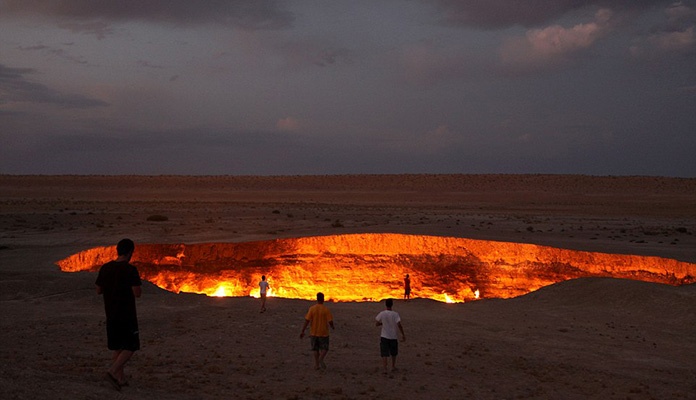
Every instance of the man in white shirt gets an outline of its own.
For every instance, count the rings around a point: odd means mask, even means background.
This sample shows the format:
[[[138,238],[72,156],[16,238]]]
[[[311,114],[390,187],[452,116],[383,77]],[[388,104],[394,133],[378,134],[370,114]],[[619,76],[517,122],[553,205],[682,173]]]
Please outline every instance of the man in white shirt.
[[[402,341],[406,340],[400,317],[398,313],[392,310],[394,300],[390,298],[385,301],[386,309],[380,312],[376,317],[376,326],[381,326],[380,353],[383,361],[384,373],[387,373],[388,358],[391,357],[392,363],[392,371],[396,370],[395,364],[398,353],[398,331],[400,331],[402,336]]]
[[[265,274],[264,276],[263,274],[262,279],[259,283],[260,291],[260,297],[262,301],[261,307],[261,311],[260,312],[262,313],[266,311],[266,307],[265,306],[266,302],[267,292],[270,287],[269,283],[266,280]]]

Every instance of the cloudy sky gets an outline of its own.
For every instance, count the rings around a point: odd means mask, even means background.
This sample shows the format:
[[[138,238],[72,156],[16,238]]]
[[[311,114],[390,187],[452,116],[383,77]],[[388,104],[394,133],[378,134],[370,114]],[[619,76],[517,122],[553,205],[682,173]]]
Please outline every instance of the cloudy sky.
[[[380,173],[567,173],[601,175],[652,175],[696,177],[696,1],[623,0],[305,0],[0,0],[0,174],[193,174],[272,175]]]

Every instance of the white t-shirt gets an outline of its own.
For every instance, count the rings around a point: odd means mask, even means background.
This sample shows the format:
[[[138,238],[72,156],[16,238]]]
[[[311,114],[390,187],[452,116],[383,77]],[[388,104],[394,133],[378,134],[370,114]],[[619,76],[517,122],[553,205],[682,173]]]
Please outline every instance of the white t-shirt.
[[[262,294],[266,294],[268,289],[269,285],[267,281],[260,281],[259,283],[260,289],[260,293]]]
[[[398,339],[398,324],[400,321],[400,317],[398,313],[394,311],[390,310],[384,310],[379,313],[376,317],[376,321],[381,322],[381,337],[388,339]]]

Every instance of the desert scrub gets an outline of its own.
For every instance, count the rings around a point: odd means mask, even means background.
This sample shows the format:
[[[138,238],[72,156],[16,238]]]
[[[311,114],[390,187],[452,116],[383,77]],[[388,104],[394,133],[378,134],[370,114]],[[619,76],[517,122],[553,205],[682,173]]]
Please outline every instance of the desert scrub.
[[[170,219],[166,216],[162,215],[152,215],[147,217],[147,221],[151,221],[158,222],[168,221]]]

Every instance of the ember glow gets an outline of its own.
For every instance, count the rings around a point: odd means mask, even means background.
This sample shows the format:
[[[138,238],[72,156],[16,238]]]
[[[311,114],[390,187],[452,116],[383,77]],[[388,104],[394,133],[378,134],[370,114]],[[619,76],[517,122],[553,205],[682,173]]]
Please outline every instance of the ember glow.
[[[212,296],[259,296],[258,283],[265,274],[271,286],[269,296],[304,299],[314,299],[318,291],[324,292],[332,301],[366,301],[403,297],[403,276],[411,276],[412,298],[427,298],[444,302],[461,302],[484,298],[508,298],[522,295],[554,283],[581,277],[614,277],[677,285],[696,282],[696,264],[663,258],[576,251],[536,245],[443,237],[391,234],[355,234],[284,239],[241,243],[163,244],[137,244],[132,263],[138,267],[142,278],[168,291],[200,293]],[[57,262],[63,272],[97,271],[102,264],[115,258],[115,246],[88,249]]]

